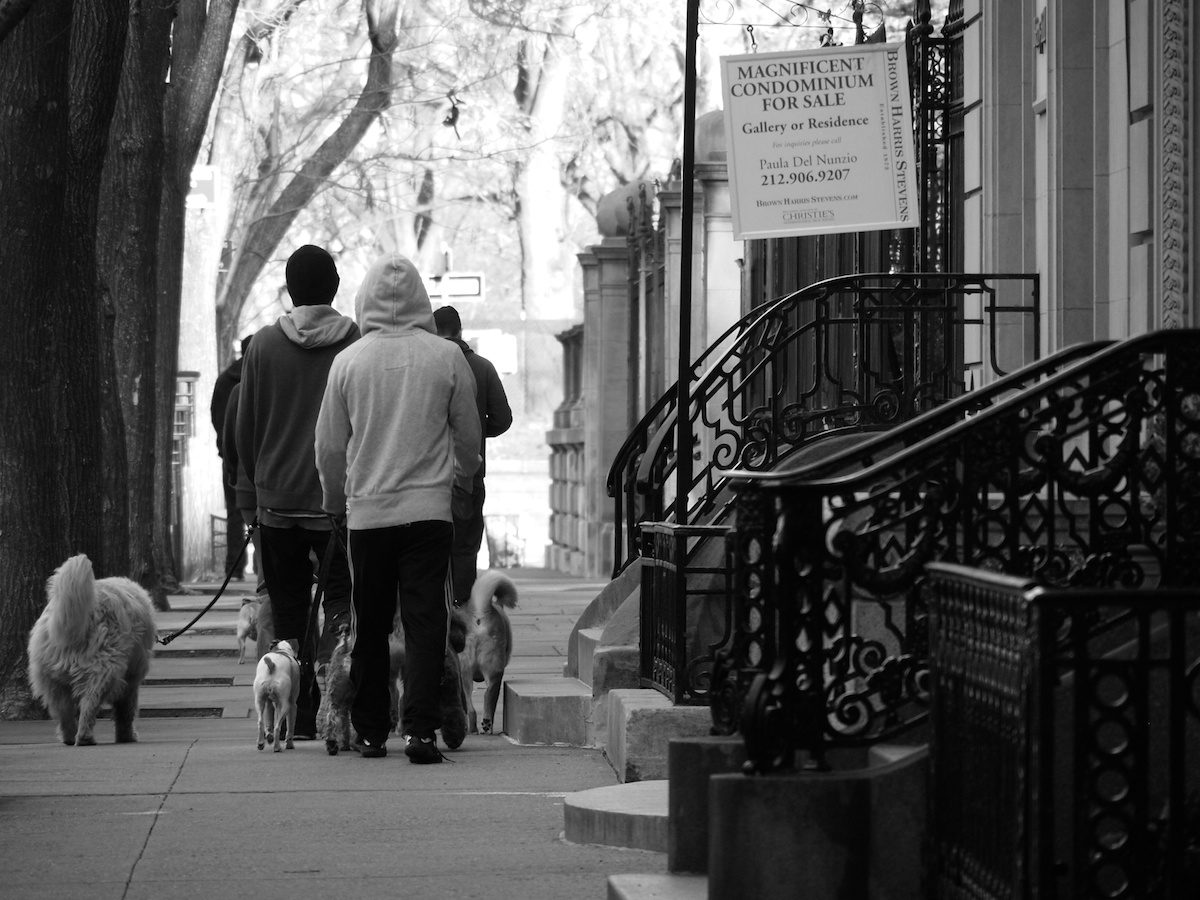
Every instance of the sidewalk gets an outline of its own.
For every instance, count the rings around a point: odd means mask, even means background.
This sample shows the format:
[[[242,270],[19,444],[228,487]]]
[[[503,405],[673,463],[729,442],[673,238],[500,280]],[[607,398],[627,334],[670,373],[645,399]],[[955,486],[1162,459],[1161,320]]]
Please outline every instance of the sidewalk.
[[[366,760],[351,752],[329,757],[318,740],[279,754],[256,750],[251,695],[254,665],[238,665],[233,628],[241,596],[250,586],[236,583],[191,633],[160,649],[143,692],[138,744],[114,745],[111,721],[99,723],[97,747],[69,748],[56,742],[51,722],[0,722],[0,892],[5,898],[263,898],[405,897],[558,900],[565,897],[604,898],[608,874],[632,871],[665,871],[665,854],[568,843],[562,839],[564,795],[618,782],[600,752],[566,747],[516,745],[503,735],[473,735],[439,767],[409,765],[396,738],[386,759]],[[516,650],[508,676],[561,674],[570,628],[601,585],[538,569],[509,570],[522,594],[513,618]],[[213,585],[206,594],[172,598],[172,612],[158,615],[163,633],[179,628],[211,599]]]

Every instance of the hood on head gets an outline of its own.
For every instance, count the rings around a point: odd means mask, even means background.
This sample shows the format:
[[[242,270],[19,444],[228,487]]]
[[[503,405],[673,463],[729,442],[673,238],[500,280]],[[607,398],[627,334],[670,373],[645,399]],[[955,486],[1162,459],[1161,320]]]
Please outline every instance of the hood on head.
[[[378,259],[366,273],[355,301],[356,318],[363,336],[373,331],[390,332],[417,328],[436,334],[431,304],[421,276],[412,262],[402,255],[394,254]]]

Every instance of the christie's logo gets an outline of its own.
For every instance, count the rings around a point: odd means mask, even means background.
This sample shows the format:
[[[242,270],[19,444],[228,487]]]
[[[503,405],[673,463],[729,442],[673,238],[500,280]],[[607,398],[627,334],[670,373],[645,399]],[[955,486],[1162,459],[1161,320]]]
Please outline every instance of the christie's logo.
[[[833,211],[826,209],[821,209],[817,210],[797,210],[784,212],[781,220],[790,222],[805,221],[821,221],[835,218]]]

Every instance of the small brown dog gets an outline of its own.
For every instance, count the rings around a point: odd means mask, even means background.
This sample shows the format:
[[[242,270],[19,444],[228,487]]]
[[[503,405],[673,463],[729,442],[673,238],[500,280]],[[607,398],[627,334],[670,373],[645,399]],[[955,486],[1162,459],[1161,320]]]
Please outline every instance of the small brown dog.
[[[504,673],[512,655],[513,643],[511,624],[505,609],[515,607],[518,599],[516,586],[508,577],[496,570],[488,570],[480,575],[475,582],[465,609],[468,618],[465,645],[459,656],[462,684],[468,708],[469,729],[471,733],[491,733]],[[472,695],[474,681],[486,683],[483,718],[478,720]]]
[[[28,675],[33,696],[42,700],[53,718],[57,719],[59,737],[66,745],[95,745],[94,725],[102,703],[111,702],[117,743],[137,741],[134,722],[138,709],[138,690],[147,673],[157,635],[150,597],[140,585],[125,577],[96,578],[88,556],[79,553],[62,564],[47,582],[47,605],[30,632],[28,644]]]
[[[243,598],[238,618],[236,629],[237,642],[239,650],[239,665],[245,662],[248,642],[257,642],[260,605],[261,601],[256,598]]]

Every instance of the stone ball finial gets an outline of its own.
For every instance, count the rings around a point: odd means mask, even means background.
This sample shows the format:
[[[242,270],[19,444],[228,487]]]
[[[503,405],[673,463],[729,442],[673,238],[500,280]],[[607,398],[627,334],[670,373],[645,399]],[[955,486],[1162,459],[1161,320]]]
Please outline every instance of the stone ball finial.
[[[695,125],[695,159],[697,163],[723,163],[727,161],[727,150],[724,113],[722,109],[717,109],[698,116]]]
[[[639,188],[644,184],[648,192],[653,192],[653,184],[648,181],[633,181],[606,194],[598,201],[596,218],[598,229],[602,237],[622,237],[630,234],[630,221],[629,202],[631,199],[636,208],[639,201]]]

